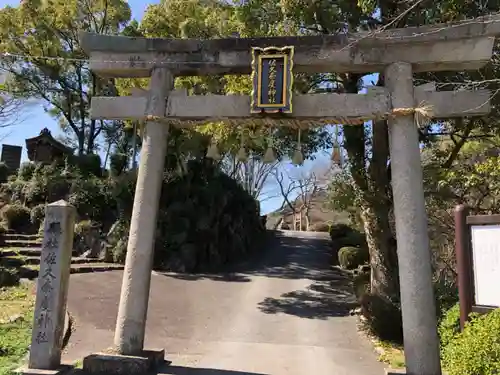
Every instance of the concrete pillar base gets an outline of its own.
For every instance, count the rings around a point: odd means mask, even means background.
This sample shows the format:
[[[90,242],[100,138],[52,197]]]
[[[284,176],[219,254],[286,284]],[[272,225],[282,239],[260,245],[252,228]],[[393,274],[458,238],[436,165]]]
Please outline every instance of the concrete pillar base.
[[[116,354],[102,353],[98,353],[90,355],[84,358],[83,363],[83,370],[86,375],[144,375],[159,368],[165,361],[165,351],[162,349],[157,349],[155,350],[144,350],[141,356],[132,356]]]

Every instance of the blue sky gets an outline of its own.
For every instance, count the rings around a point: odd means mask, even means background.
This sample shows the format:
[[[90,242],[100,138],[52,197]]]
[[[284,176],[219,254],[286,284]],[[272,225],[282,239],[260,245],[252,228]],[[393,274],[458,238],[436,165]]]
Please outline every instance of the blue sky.
[[[41,129],[45,127],[49,129],[55,137],[60,133],[59,125],[53,118],[44,112],[42,103],[36,103],[26,108],[23,112],[21,122],[15,126],[5,129],[0,129],[0,143],[14,145],[23,145],[23,161],[27,160],[25,145],[25,139],[38,135]],[[328,164],[331,150],[327,150],[316,154],[316,161],[306,161],[303,166],[297,168],[287,163],[281,167],[286,170],[295,169],[291,172],[295,175],[302,173],[306,173],[314,166],[321,165],[322,167]],[[283,199],[277,193],[277,187],[272,187],[270,182],[268,190],[269,195],[278,195],[275,198],[267,199],[261,204],[262,213],[267,213],[281,206]],[[140,20],[148,4],[154,4],[159,2],[159,0],[150,0],[146,1],[140,0],[133,0],[129,1],[131,7],[133,18]],[[0,8],[8,5],[17,6],[20,1],[4,0],[0,0]],[[367,79],[373,79],[373,77],[367,77]]]
[[[34,104],[26,108],[19,124],[13,127],[6,129],[0,129],[0,140],[2,144],[23,145],[23,161],[27,159],[25,147],[25,139],[36,136],[44,127],[48,128],[55,135],[60,133],[59,127],[52,117],[45,113],[42,104]],[[147,5],[157,3],[160,1],[149,0],[147,1],[137,0],[131,0],[129,3],[131,7],[134,18],[141,19]],[[19,5],[20,1],[4,0],[0,0],[0,9],[8,5],[13,6]]]

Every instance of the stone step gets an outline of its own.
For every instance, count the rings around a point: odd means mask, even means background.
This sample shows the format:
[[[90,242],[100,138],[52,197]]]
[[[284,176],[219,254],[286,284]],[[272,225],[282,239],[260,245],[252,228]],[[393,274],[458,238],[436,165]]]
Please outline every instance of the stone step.
[[[43,241],[39,240],[12,240],[6,239],[4,242],[4,247],[16,247],[20,248],[22,247],[24,248],[41,247]]]
[[[25,248],[24,247],[13,250],[17,252],[17,254],[25,256],[40,256],[41,252],[41,248]]]
[[[15,250],[11,249],[4,249],[0,248],[0,257],[12,256],[20,254]]]
[[[34,235],[21,234],[13,233],[8,233],[4,234],[4,239],[7,240],[12,240],[31,241],[41,241],[42,237],[36,234]]]
[[[12,266],[31,265],[36,265],[40,264],[40,256],[22,256],[14,254],[13,255],[5,256],[0,257],[0,264],[8,265]],[[95,258],[88,258],[72,257],[71,264],[82,264],[86,263],[91,264],[102,263],[102,260]]]
[[[79,264],[71,264],[70,274],[85,273],[102,272],[116,270],[123,270],[124,266],[120,264],[106,263],[83,263]],[[32,266],[24,266],[20,268],[21,277],[28,279],[34,279],[38,277],[38,266]]]
[[[71,259],[71,263],[72,265],[89,264],[94,264],[98,265],[99,264],[108,264],[103,262],[101,259],[95,258],[86,258],[74,257]]]
[[[0,265],[4,266],[13,267],[20,267],[25,265],[24,259],[22,257],[14,256],[8,256],[6,257],[1,257],[0,260]]]
[[[80,273],[103,272],[107,271],[118,270],[124,270],[124,265],[120,264],[110,263],[84,263],[80,264],[75,264],[71,266],[71,274]]]
[[[26,248],[27,247],[18,248],[12,247],[14,248],[0,248],[0,257],[3,256],[21,255],[26,256],[37,256],[39,257],[41,253],[41,247],[35,248],[36,247]],[[74,256],[77,255],[75,251],[73,253]]]

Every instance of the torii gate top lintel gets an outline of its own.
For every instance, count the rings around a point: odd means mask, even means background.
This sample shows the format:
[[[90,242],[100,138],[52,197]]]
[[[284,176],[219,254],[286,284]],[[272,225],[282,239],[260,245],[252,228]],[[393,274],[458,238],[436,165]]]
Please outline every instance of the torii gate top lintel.
[[[251,47],[284,46],[295,46],[294,72],[348,72],[359,73],[382,72],[388,64],[399,61],[404,61],[412,64],[414,72],[435,71],[450,71],[478,69],[490,60],[495,36],[500,34],[500,16],[496,15],[463,21],[458,23],[396,29],[378,32],[312,36],[299,36],[252,38],[226,38],[206,40],[192,39],[140,38],[81,33],[81,44],[91,59],[91,69],[101,75],[112,77],[150,77],[152,68],[167,64],[178,75],[237,74],[247,74],[251,72],[250,53]]]

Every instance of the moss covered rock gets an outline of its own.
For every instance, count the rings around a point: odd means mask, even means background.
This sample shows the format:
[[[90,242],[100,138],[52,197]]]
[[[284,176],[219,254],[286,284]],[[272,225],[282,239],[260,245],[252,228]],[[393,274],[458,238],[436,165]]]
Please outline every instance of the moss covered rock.
[[[368,250],[363,247],[357,247],[350,246],[346,247],[343,247],[339,250],[338,257],[339,264],[342,268],[347,269],[354,269],[363,264],[369,261],[369,257]]]
[[[19,272],[16,268],[3,266],[4,265],[0,265],[0,287],[4,287],[13,286],[18,284],[20,279]]]
[[[17,203],[7,204],[1,209],[0,214],[2,221],[6,223],[7,227],[17,232],[22,232],[31,226],[30,209],[25,206]]]

